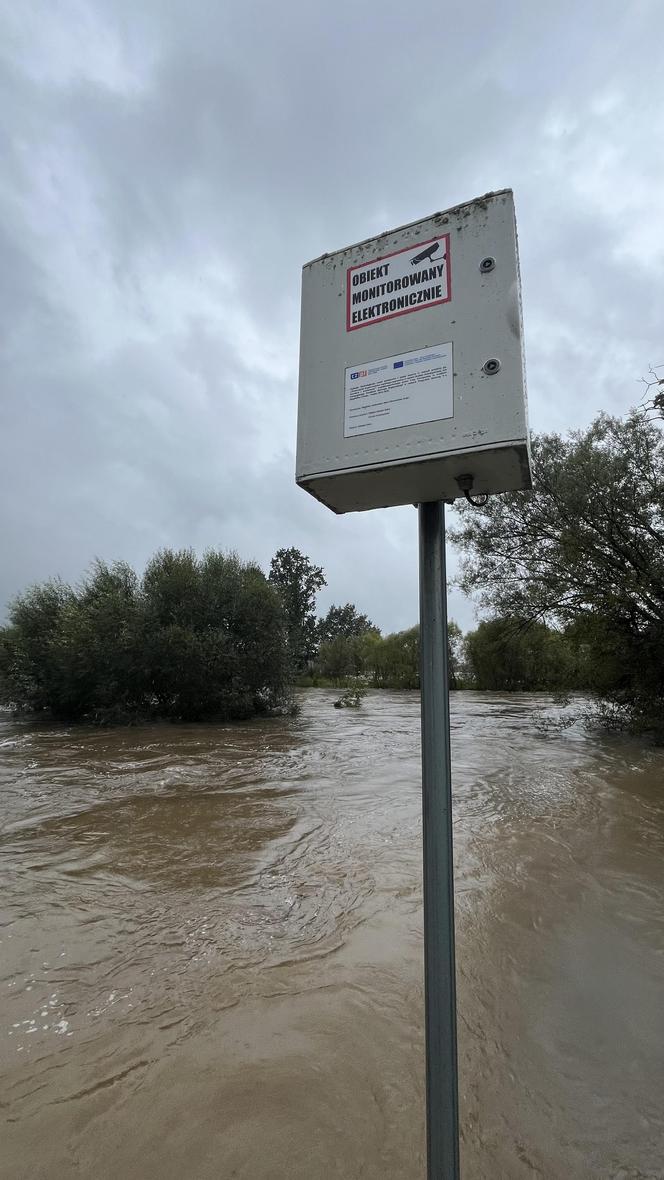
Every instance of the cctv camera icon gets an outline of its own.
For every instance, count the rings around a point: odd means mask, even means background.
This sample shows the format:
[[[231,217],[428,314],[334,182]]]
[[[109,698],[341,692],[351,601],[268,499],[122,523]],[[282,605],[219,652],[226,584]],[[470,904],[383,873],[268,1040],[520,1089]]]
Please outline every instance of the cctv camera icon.
[[[426,249],[419,253],[411,259],[411,265],[416,265],[426,260],[430,262],[434,254],[438,251],[441,242],[435,242]]]

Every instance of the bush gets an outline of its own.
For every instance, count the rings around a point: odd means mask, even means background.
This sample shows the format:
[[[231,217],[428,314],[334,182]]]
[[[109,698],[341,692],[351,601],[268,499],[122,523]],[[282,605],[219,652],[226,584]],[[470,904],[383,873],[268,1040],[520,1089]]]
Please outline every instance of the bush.
[[[348,687],[341,697],[334,702],[334,708],[358,708],[367,692],[366,686],[356,684]]]
[[[162,551],[151,560],[141,581],[128,565],[98,562],[76,590],[56,580],[30,589],[10,606],[10,626],[0,633],[0,699],[14,708],[34,712],[46,711],[59,720],[111,723],[155,716],[184,720],[212,718],[247,718],[281,704],[287,687],[287,651],[285,621],[279,597],[256,565],[242,562],[236,555],[208,552],[199,560],[192,551]]]

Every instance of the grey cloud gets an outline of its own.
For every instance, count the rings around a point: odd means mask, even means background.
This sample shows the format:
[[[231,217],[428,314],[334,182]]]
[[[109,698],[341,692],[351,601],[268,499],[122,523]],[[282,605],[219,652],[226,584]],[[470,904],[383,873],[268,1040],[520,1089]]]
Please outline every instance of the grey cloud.
[[[505,4],[371,3],[235,3],[102,0],[58,6],[27,1],[8,12],[0,79],[4,172],[0,193],[2,348],[0,403],[1,602],[27,582],[56,572],[73,579],[95,554],[142,563],[158,545],[226,545],[266,563],[279,544],[297,544],[327,569],[329,586],[320,602],[354,600],[385,628],[405,627],[417,618],[416,515],[410,508],[337,519],[293,486],[300,265],[309,258],[493,188],[514,185],[520,228],[531,421],[538,430],[586,423],[600,407],[621,413],[639,394],[636,378],[662,351],[658,308],[662,248],[656,202],[663,167],[653,150],[664,121],[643,61],[662,33],[662,10],[646,2],[537,5],[517,0]],[[471,607],[455,593],[451,611],[466,626],[473,620]]]

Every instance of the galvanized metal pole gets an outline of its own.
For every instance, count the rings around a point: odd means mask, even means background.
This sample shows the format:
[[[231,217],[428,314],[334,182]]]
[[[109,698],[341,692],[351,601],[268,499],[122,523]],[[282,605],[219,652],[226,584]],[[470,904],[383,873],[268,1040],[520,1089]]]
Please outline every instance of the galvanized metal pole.
[[[426,1051],[427,1153],[429,1180],[459,1180],[459,1155],[453,868],[446,570],[444,503],[434,502],[419,504],[420,640],[423,823],[425,1001]]]

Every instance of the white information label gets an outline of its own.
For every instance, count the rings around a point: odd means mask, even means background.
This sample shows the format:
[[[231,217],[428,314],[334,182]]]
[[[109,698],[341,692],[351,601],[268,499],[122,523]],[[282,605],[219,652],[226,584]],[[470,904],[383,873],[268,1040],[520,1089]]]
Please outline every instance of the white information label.
[[[345,403],[344,438],[453,417],[453,382],[452,343],[416,350],[345,369]]]

